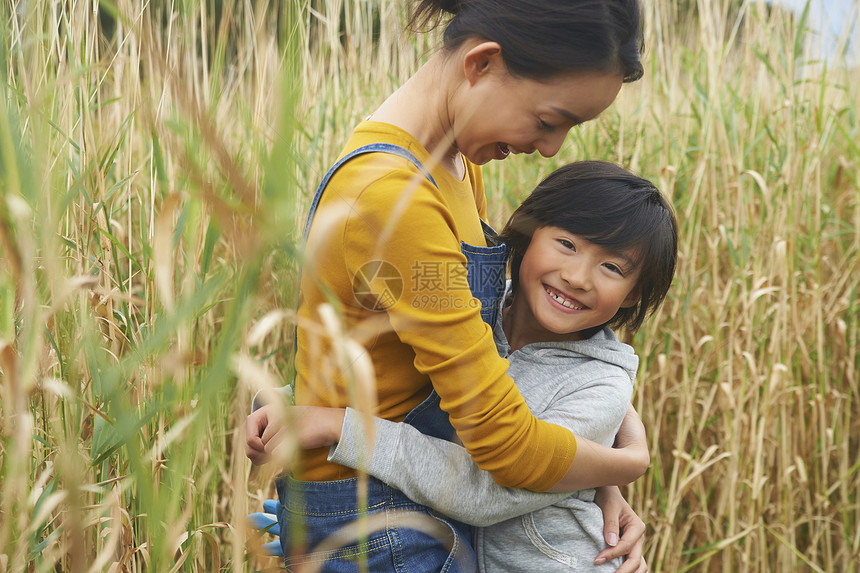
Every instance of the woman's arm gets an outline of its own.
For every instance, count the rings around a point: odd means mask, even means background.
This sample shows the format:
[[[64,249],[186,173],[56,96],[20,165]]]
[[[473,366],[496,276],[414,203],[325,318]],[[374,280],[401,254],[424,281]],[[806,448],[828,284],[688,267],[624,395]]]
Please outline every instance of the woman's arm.
[[[630,404],[617,435],[614,448],[609,448],[577,436],[577,454],[575,462],[561,480],[547,491],[554,492],[570,491],[587,487],[595,487],[603,485],[626,485],[633,482],[644,474],[650,464],[650,456],[644,426],[634,408]]]
[[[462,280],[465,262],[458,239],[452,231],[446,200],[434,193],[432,186],[421,184],[411,195],[404,210],[398,193],[370,187],[353,206],[342,238],[347,271],[356,275],[369,254],[392,264],[404,276],[403,291],[385,312],[399,340],[414,350],[413,364],[418,371],[429,376],[454,427],[473,461],[501,485],[543,491],[551,489],[570,491],[599,485],[628,483],[643,473],[648,452],[636,443],[625,449],[602,447],[575,436],[569,430],[537,419],[531,412],[507,373],[507,362],[497,355],[490,328],[483,322],[469,290],[456,285]],[[443,272],[445,305],[427,305],[421,285],[412,280],[416,268],[433,268]],[[380,298],[385,297],[389,284],[381,279],[368,285]],[[398,185],[409,186],[408,178]]]

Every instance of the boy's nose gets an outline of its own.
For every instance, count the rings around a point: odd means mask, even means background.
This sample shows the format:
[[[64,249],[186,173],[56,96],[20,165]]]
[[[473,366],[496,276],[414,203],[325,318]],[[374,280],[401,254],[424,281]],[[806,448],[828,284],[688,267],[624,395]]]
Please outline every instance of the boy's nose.
[[[586,265],[576,262],[572,262],[561,268],[561,278],[573,288],[587,291],[591,289],[592,281]]]

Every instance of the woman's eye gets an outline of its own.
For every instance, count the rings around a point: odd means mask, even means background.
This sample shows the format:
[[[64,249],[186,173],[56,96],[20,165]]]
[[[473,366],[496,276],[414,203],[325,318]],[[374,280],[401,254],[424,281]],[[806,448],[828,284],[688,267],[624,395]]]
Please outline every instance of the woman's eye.
[[[539,118],[539,128],[545,131],[551,131],[555,128],[543,120]]]

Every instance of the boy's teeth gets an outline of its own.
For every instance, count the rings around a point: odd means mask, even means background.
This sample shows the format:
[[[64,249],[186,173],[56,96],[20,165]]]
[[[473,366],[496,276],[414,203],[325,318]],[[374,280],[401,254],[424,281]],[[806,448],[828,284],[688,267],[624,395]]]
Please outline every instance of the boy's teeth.
[[[550,296],[555,300],[564,306],[576,310],[581,310],[585,307],[575,305],[571,302],[560,296],[551,291],[547,291]]]

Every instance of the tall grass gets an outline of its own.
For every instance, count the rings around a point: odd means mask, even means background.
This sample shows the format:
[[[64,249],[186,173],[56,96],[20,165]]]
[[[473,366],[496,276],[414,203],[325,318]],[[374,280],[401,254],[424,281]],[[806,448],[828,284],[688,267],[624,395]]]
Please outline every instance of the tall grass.
[[[768,18],[763,5],[745,4],[736,22],[721,20],[725,5],[701,2],[696,40],[680,38],[667,43],[669,19],[656,8],[651,21],[655,38],[653,72],[643,86],[648,112],[630,138],[646,136],[649,145],[630,157],[672,196],[682,221],[681,268],[669,302],[636,343],[645,360],[636,403],[652,431],[653,468],[633,490],[655,531],[648,559],[660,570],[853,571],[860,569],[858,438],[860,403],[858,344],[860,241],[860,158],[857,143],[857,69],[816,62],[805,41],[803,16],[794,23],[777,13]]]
[[[301,36],[297,5],[121,2],[117,4],[14,2],[3,4],[2,211],[3,271],[0,287],[2,299],[2,518],[0,522],[0,571],[242,569],[247,561],[242,517],[247,511],[246,463],[236,427],[248,403],[248,391],[237,391],[235,360],[263,291],[269,307],[288,306],[291,289],[289,265],[273,265],[274,253],[288,252],[296,215],[293,139]]]
[[[241,426],[253,389],[284,383],[289,367],[296,230],[309,196],[353,126],[413,71],[433,49],[435,39],[403,34],[401,2],[318,0],[148,3],[141,0],[53,4],[10,0],[0,7],[0,92],[0,377],[0,571],[95,570],[240,570],[277,566],[259,553],[241,518],[271,493],[271,472],[252,473],[243,455]],[[635,400],[651,438],[652,468],[627,493],[649,527],[646,558],[654,571],[860,571],[860,403],[858,341],[860,246],[860,163],[857,70],[836,63],[818,64],[806,47],[804,21],[755,2],[700,0],[683,12],[675,2],[646,3],[646,78],[624,88],[620,100],[595,123],[578,128],[554,161],[517,157],[485,169],[492,222],[499,224],[539,179],[560,163],[585,157],[617,161],[654,180],[673,200],[681,222],[681,266],[668,301],[633,342],[643,360]]]

